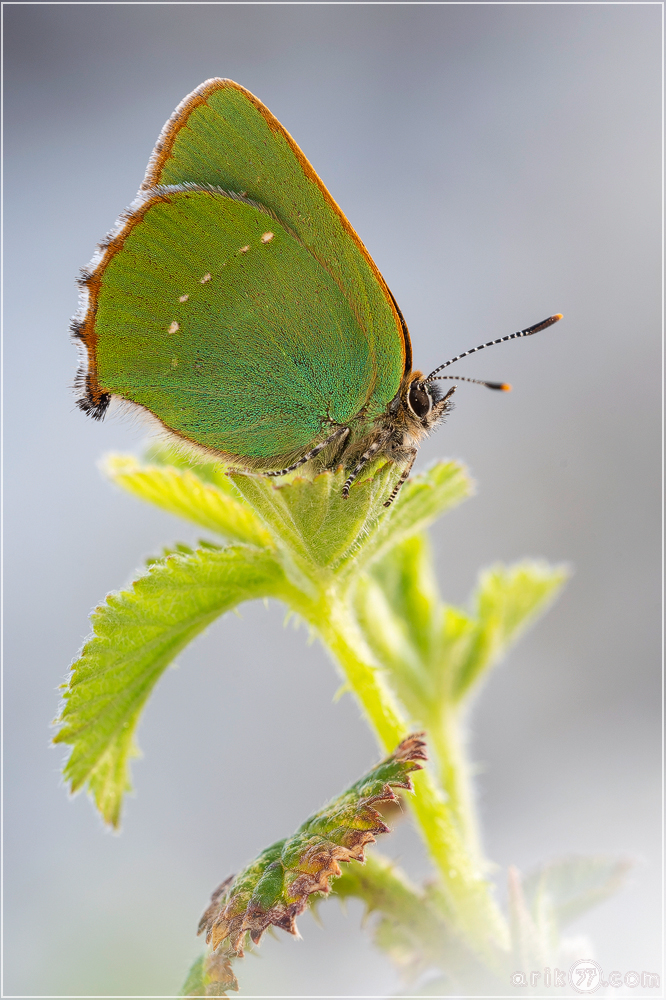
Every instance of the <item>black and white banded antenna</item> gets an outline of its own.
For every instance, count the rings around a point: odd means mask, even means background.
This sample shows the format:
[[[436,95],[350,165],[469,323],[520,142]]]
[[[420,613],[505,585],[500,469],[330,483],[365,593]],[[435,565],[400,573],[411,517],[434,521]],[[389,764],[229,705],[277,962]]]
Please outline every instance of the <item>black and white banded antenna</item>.
[[[463,358],[486,348],[518,338],[532,335],[551,326],[562,318],[562,314],[556,314],[544,320],[525,329],[473,348],[451,359],[438,367],[425,378],[422,384],[424,385],[432,381],[449,379],[459,381],[465,381],[483,385],[494,390],[508,391],[512,388],[509,384],[501,382],[492,382],[449,375],[440,377],[438,373]]]

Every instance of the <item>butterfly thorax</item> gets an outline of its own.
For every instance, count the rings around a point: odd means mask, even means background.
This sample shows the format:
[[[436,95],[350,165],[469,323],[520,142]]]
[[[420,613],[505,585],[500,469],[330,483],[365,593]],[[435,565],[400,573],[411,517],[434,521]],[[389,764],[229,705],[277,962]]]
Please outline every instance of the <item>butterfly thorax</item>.
[[[333,432],[341,435],[315,459],[317,468],[328,469],[341,465],[350,472],[352,481],[371,460],[384,457],[403,466],[411,466],[419,444],[438,424],[442,422],[453,405],[451,401],[452,389],[444,396],[438,386],[426,383],[421,372],[417,371],[404,375],[399,391],[381,414],[370,422],[363,411],[350,423],[348,428],[340,428]]]

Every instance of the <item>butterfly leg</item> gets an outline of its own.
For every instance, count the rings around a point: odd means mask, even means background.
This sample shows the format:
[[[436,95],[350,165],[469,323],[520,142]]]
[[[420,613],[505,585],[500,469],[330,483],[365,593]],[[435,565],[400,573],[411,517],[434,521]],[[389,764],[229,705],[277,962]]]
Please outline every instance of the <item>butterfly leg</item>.
[[[408,479],[417,455],[417,449],[415,448],[411,450],[411,456],[399,480],[392,491],[387,501],[384,502],[384,506],[387,507],[391,506],[404,482]]]
[[[377,437],[375,440],[361,456],[357,464],[343,485],[342,493],[343,499],[348,499],[351,485],[357,477],[360,472],[376,453],[385,445],[389,435],[384,434]]]
[[[327,438],[309,451],[303,456],[289,467],[276,471],[269,471],[261,474],[267,476],[278,477],[288,474],[318,455],[325,447],[340,438],[346,438],[350,432],[350,428],[346,427],[339,427]]]

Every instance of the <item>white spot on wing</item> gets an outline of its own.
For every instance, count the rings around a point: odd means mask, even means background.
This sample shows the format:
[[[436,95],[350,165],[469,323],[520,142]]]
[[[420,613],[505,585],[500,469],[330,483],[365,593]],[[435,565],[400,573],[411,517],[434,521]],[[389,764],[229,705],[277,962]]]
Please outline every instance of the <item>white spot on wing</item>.
[[[265,244],[266,244],[271,241],[274,237],[274,233],[272,232],[265,232],[261,237],[261,242]]]
[[[185,294],[179,297],[179,302],[184,303],[182,302],[186,302],[189,298],[189,295],[187,294]]]
[[[249,249],[249,245],[246,245],[239,250],[239,253],[246,253]]]
[[[180,328],[178,323],[175,321],[173,322],[172,322],[168,330],[170,334],[176,333]]]
[[[202,278],[200,283],[203,284],[211,280],[211,275],[212,274],[208,273]]]

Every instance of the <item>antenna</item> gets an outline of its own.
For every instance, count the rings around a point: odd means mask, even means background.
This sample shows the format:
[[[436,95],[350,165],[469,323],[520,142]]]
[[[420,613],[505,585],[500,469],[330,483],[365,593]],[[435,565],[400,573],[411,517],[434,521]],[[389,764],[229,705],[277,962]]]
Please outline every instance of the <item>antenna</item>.
[[[532,335],[554,324],[562,318],[562,314],[556,314],[540,322],[525,329],[487,343],[480,345],[461,354],[441,365],[428,375],[422,384],[426,384],[435,378],[439,372],[452,364],[465,357],[488,347],[518,338]],[[487,385],[491,388],[496,388],[505,389],[505,383],[482,383]]]
[[[482,385],[494,390],[511,391],[511,385],[507,383],[485,381],[466,377],[452,376],[438,376],[434,378],[430,376],[424,382],[449,379],[457,381],[464,381]]]

